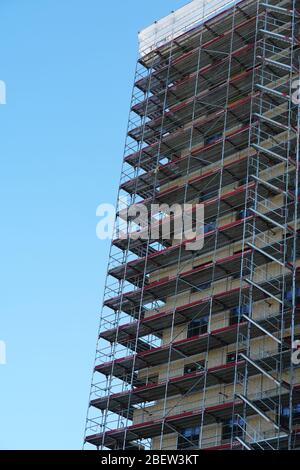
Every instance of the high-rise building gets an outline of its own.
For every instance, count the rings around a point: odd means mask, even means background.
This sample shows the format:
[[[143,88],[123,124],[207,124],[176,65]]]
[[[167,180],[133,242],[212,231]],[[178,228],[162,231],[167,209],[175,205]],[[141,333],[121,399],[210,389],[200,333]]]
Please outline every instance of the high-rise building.
[[[112,242],[84,445],[105,449],[300,449],[300,373],[296,342],[300,338],[299,207],[300,0],[194,0],[140,33],[140,44],[120,187],[115,236]],[[201,239],[198,249],[190,249],[190,233],[181,232],[176,224],[184,219],[183,214],[193,221],[194,242]],[[130,211],[138,208],[149,209],[149,226],[137,223]],[[198,207],[204,207],[204,220],[196,216]],[[165,237],[162,230],[170,225],[170,233]]]

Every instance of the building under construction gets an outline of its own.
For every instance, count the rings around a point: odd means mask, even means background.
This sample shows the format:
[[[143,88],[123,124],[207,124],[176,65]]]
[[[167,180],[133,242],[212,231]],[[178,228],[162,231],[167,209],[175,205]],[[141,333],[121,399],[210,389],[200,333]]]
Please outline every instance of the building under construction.
[[[300,337],[300,247],[298,243],[300,92],[300,0],[194,0],[140,33],[140,43],[120,186],[115,235],[112,241],[85,435],[85,448],[146,450],[219,449],[300,449],[300,369],[295,358],[295,343]],[[178,239],[175,233],[176,214],[164,213],[163,204],[204,204],[204,243],[200,250],[186,250],[187,238]],[[131,221],[125,221],[128,208],[142,204],[147,207],[161,206],[156,215],[151,214],[148,236],[124,237],[124,230],[130,231]],[[152,238],[151,225],[159,228],[170,221],[171,231],[169,238]]]

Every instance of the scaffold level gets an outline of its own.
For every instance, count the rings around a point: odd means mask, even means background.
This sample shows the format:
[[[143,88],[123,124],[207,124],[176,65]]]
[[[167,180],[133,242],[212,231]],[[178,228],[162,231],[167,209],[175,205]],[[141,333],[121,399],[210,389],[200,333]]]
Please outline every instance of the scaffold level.
[[[299,154],[300,20],[300,0],[269,0],[211,1],[195,0],[140,33],[140,49],[135,76],[125,151],[119,188],[115,235],[111,246],[84,439],[84,448],[124,450],[228,449],[261,450],[300,449],[300,366],[293,360],[294,344],[300,337]],[[181,216],[167,213],[163,207],[190,204],[189,218],[195,220],[195,205],[202,204],[204,208],[203,246],[197,250],[187,250],[188,239],[177,239],[176,223]],[[133,237],[120,236],[134,223],[126,220],[130,208],[142,206],[152,210],[147,227],[138,230]],[[168,238],[162,236],[166,223],[172,228]]]

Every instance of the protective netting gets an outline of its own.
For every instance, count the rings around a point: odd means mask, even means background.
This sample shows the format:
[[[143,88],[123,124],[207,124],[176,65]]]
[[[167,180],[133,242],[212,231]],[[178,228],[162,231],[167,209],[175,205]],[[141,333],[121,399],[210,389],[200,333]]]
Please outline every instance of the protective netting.
[[[139,48],[140,56],[144,56],[156,48],[161,46],[184,33],[197,26],[235,4],[240,2],[242,0],[193,0],[186,5],[180,8],[146,28],[139,33]]]

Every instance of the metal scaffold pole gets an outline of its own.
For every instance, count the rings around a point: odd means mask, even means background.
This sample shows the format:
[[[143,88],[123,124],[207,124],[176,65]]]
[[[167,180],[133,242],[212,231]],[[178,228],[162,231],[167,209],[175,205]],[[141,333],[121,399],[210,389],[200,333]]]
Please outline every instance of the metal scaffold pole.
[[[300,368],[292,361],[293,343],[300,338],[299,229],[299,149],[300,119],[296,88],[299,83],[300,44],[298,0],[265,0],[215,1],[195,0],[140,33],[140,52],[136,69],[118,197],[115,232],[111,245],[83,448],[122,450],[243,449],[295,449],[300,447]],[[202,229],[203,245],[189,250],[189,239],[180,224],[185,217],[192,221],[193,230]],[[197,218],[199,204],[204,210],[204,220]],[[143,224],[138,222],[134,214],[144,214]]]

